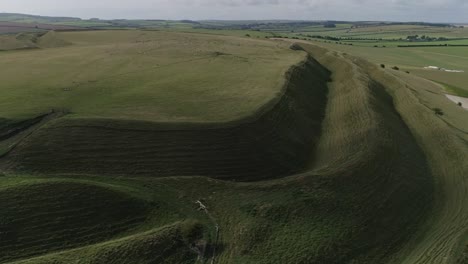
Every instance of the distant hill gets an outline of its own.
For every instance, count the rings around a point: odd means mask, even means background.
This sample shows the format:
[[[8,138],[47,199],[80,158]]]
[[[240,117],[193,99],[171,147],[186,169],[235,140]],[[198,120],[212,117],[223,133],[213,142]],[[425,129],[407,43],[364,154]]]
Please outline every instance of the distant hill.
[[[83,20],[79,18],[67,17],[57,17],[43,16],[33,15],[14,13],[0,13],[0,21],[5,22],[12,22],[33,23],[53,23],[74,22],[80,21]]]

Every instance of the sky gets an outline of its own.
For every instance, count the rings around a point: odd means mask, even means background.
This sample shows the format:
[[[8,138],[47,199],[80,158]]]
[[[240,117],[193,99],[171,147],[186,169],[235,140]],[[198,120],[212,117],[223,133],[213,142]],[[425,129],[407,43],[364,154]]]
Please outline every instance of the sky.
[[[285,19],[294,20],[343,20],[362,21],[367,20],[390,21],[416,21],[435,22],[468,23],[468,0],[0,0],[0,12],[32,14],[50,16],[69,16],[85,18],[115,19],[119,18],[134,19],[185,19],[202,20],[207,19],[240,20]]]

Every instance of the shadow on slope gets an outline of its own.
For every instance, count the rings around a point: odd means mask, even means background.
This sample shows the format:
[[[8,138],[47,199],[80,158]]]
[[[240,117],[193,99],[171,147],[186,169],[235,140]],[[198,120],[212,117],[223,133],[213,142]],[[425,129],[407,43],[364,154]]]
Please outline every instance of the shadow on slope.
[[[142,264],[149,263],[176,263],[180,264],[189,263],[196,263],[198,256],[196,245],[202,237],[202,226],[194,222],[181,222],[175,224],[147,232],[134,235],[120,239],[81,248],[49,255],[24,261],[14,262],[18,264],[37,263],[35,264],[62,263],[72,263],[79,259],[84,263],[93,264],[130,264],[137,263]]]
[[[0,189],[0,263],[47,253],[53,251],[75,247],[106,240],[137,227],[144,222],[150,210],[145,202],[129,196],[121,192],[98,186],[74,182],[55,182],[54,181],[32,184],[22,184],[12,187]]]

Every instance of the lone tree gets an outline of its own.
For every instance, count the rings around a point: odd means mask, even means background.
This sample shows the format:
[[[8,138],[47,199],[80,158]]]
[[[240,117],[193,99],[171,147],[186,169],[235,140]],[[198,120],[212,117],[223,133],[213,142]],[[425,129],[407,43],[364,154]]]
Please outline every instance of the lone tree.
[[[462,103],[460,102],[458,102],[458,106],[462,107]]]
[[[381,66],[380,64],[381,68],[385,68],[385,64],[381,64]]]

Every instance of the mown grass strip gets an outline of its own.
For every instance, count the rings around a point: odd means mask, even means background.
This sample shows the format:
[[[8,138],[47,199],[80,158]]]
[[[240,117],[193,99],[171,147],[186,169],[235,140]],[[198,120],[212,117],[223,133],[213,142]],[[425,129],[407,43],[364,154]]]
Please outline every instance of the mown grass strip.
[[[432,80],[433,81],[441,85],[442,85],[446,92],[447,92],[453,95],[464,97],[468,97],[468,91],[465,90],[456,86],[445,83]]]

